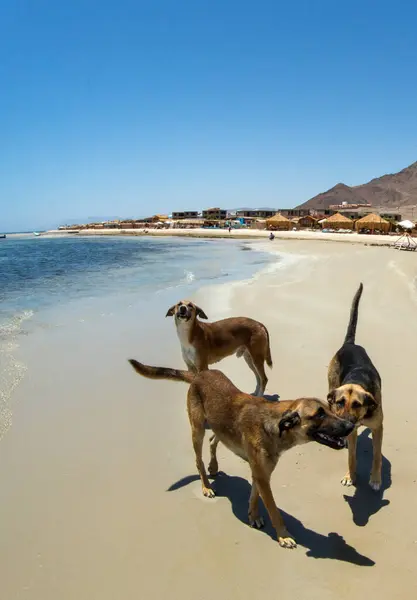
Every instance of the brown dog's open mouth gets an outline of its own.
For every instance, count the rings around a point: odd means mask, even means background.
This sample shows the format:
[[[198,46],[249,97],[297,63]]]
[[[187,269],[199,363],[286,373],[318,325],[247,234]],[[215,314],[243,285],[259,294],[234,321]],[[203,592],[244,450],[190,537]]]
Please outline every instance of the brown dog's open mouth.
[[[329,447],[335,449],[341,449],[345,448],[346,442],[345,438],[336,437],[323,433],[319,432],[315,432],[312,436],[315,441],[321,444]]]

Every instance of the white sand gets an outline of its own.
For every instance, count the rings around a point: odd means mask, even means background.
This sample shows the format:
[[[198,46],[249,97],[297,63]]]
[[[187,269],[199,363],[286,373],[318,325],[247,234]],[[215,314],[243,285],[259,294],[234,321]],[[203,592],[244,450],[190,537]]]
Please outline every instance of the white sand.
[[[124,235],[147,236],[178,236],[182,237],[231,238],[240,238],[267,239],[270,233],[269,231],[252,229],[234,229],[229,233],[227,229],[209,229],[197,228],[195,229],[149,229],[145,235],[142,230],[134,229],[105,229],[101,230],[89,229],[83,230],[78,233],[72,233],[68,231],[53,230],[41,235],[46,236],[55,236],[57,235],[68,236],[74,235],[79,236],[115,236]],[[331,241],[360,244],[383,245],[392,244],[400,236],[396,234],[385,235],[349,233],[324,233],[320,231],[298,230],[300,231],[274,231],[275,238],[283,240],[310,240]]]
[[[325,396],[327,364],[344,338],[352,296],[361,280],[365,287],[360,309],[357,342],[364,344],[382,375],[385,419],[383,496],[374,493],[366,486],[371,456],[368,434],[360,436],[359,488],[344,489],[339,482],[346,469],[347,454],[311,444],[290,451],[279,463],[273,477],[273,490],[278,506],[285,512],[288,526],[300,545],[294,552],[279,548],[268,520],[266,531],[251,530],[246,524],[249,471],[245,463],[221,447],[219,466],[224,473],[216,483],[218,497],[214,500],[202,499],[197,478],[185,407],[186,385],[145,380],[134,374],[125,360],[130,356],[149,363],[180,367],[182,363],[172,321],[161,316],[152,323],[143,315],[114,322],[113,329],[74,331],[72,336],[46,331],[29,342],[24,358],[30,369],[16,394],[13,426],[1,443],[0,561],[2,598],[40,600],[116,600],[178,598],[185,600],[305,598],[327,600],[354,596],[414,599],[416,590],[417,532],[415,456],[417,448],[417,414],[414,395],[415,357],[417,353],[415,276],[417,255],[348,244],[314,244],[274,240],[274,249],[294,255],[291,271],[281,266],[248,283],[202,289],[194,296],[212,320],[227,315],[248,315],[263,321],[270,330],[274,366],[266,393],[279,393],[282,399],[308,395]],[[233,357],[219,364],[240,388],[252,392],[255,380],[244,362]]]

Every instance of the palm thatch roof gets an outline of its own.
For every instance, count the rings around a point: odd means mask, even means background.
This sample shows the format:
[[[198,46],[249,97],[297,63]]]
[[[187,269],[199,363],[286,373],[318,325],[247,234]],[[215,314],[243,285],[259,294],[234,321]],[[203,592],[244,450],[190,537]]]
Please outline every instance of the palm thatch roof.
[[[275,215],[267,219],[267,222],[275,223],[278,222],[285,222],[290,223],[289,219],[286,218],[286,217],[279,213],[276,213]]]
[[[365,229],[369,229],[373,230],[378,229],[384,231],[388,231],[392,225],[387,220],[383,219],[380,215],[374,213],[370,213],[372,214],[367,215],[356,221],[355,226],[356,230]]]
[[[291,225],[291,221],[279,213],[278,213],[273,216],[267,219],[266,222],[268,228],[283,229],[290,229]]]
[[[353,229],[353,221],[349,218],[340,213],[337,213],[326,219],[323,223],[324,227],[330,226],[335,228],[344,229]]]

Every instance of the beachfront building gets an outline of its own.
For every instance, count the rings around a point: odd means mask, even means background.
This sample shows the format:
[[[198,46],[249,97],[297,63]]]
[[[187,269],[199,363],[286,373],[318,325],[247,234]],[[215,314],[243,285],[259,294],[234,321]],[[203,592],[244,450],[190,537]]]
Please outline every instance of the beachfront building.
[[[277,209],[277,214],[280,214],[285,217],[289,219],[293,217],[299,217],[306,216],[311,213],[309,209]]]
[[[318,221],[320,219],[311,215],[307,215],[302,217],[297,218],[297,217],[293,218],[296,220],[296,225],[301,228],[311,228],[315,229],[319,227]]]
[[[120,221],[116,220],[112,220],[114,221],[107,221],[103,223],[103,227],[106,229],[115,229],[120,228]]]
[[[125,221],[121,221],[120,226],[121,229],[134,229],[134,222],[131,220],[123,220]]]
[[[157,214],[150,217],[148,217],[141,219],[141,222],[146,223],[154,223],[154,224],[158,223],[162,223],[169,220],[168,215],[163,215]]]
[[[191,219],[183,219],[173,220],[173,228],[178,229],[191,229],[202,228],[204,224],[204,220],[202,219],[195,218]]]
[[[173,211],[172,214],[172,218],[173,220],[177,220],[188,219],[186,220],[198,219],[199,214],[198,211]]]
[[[236,218],[238,219],[242,218],[259,219],[266,219],[271,217],[275,215],[277,211],[276,209],[244,209],[236,211]]]
[[[222,208],[209,208],[202,211],[202,216],[205,221],[215,221],[226,220],[227,216],[227,212],[226,209],[220,209]]]

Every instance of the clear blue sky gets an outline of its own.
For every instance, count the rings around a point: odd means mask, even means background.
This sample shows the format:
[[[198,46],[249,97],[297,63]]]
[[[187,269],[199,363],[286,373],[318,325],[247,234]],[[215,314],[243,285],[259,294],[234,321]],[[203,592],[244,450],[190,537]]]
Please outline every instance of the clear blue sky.
[[[416,1],[356,0],[253,1],[239,0],[99,0],[0,0],[0,231],[49,227],[71,219],[110,215],[139,216],[178,209],[224,206],[293,206],[341,181],[352,185],[401,169],[417,159],[417,120],[416,37],[417,5]]]

